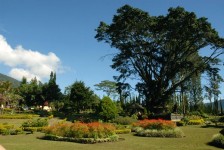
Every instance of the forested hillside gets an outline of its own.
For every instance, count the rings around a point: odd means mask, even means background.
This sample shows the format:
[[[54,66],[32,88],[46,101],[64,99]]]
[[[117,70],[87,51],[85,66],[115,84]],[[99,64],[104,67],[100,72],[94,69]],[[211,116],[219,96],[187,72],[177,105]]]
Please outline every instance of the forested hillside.
[[[12,83],[13,87],[18,87],[20,83],[19,81],[13,78],[6,75],[0,73],[0,81],[10,81]]]

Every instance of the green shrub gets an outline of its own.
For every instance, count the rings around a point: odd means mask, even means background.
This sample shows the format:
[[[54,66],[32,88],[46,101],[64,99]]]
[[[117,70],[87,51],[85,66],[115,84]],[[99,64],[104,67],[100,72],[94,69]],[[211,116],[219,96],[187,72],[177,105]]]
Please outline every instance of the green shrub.
[[[29,120],[22,123],[22,127],[43,127],[48,125],[48,119],[46,118],[39,118],[37,119]]]
[[[190,120],[198,120],[202,119],[201,115],[191,115],[186,117]]]
[[[201,125],[205,122],[204,121],[203,119],[198,119],[196,120],[189,120],[188,125]]]
[[[14,128],[16,129],[11,129],[10,131],[10,135],[14,135],[23,134],[24,133],[22,129],[23,128]]]
[[[108,97],[103,97],[103,98],[100,105],[100,111],[99,115],[102,117],[104,121],[112,120],[113,119],[117,116],[118,116],[118,111],[115,103]]]
[[[217,134],[213,136],[212,142],[210,142],[210,144],[217,147],[224,148],[224,136],[221,134]]]
[[[185,117],[184,117],[180,120],[182,121],[186,124],[184,125],[187,125],[189,121],[189,118]]]
[[[0,124],[0,134],[3,135],[15,135],[23,133],[21,128],[14,128],[14,125],[10,125],[6,123],[2,124]]]
[[[185,126],[187,124],[183,121],[177,121],[176,124],[178,126]]]
[[[142,130],[145,130],[141,127],[135,126],[137,127],[132,127],[131,131],[134,132],[138,132]]]
[[[114,133],[119,134],[126,134],[131,133],[131,129],[119,129],[114,131],[116,132]]]
[[[122,125],[130,125],[134,123],[134,122],[138,122],[136,121],[138,120],[131,117],[126,117],[118,116],[120,117],[116,117],[116,118],[112,120],[112,122]]]

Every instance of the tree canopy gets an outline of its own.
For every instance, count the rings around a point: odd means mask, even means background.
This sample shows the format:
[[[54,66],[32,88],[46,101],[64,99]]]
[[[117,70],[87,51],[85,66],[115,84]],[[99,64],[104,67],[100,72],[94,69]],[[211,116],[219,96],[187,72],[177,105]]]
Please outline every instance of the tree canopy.
[[[96,28],[97,33],[95,37],[98,41],[104,41],[112,47],[118,49],[118,53],[115,54],[112,60],[113,61],[112,68],[121,73],[116,80],[120,81],[133,77],[138,79],[137,89],[145,96],[147,108],[149,111],[154,112],[156,107],[165,107],[167,101],[174,91],[182,84],[188,80],[194,75],[202,72],[209,68],[214,67],[209,62],[215,59],[220,55],[223,54],[224,39],[220,37],[215,29],[214,30],[205,17],[197,18],[194,12],[187,12],[183,7],[172,8],[168,9],[168,14],[159,16],[151,16],[146,12],[128,5],[125,5],[117,10],[117,14],[113,18],[112,23],[108,25],[102,21],[97,29]],[[204,56],[200,55],[204,50],[210,50]]]
[[[80,81],[75,81],[71,86],[67,88],[67,93],[69,100],[69,104],[72,109],[78,113],[80,113],[81,110],[85,110],[89,108],[91,108],[91,106],[96,104],[96,96],[95,96],[93,91],[88,87],[85,86],[84,82]]]

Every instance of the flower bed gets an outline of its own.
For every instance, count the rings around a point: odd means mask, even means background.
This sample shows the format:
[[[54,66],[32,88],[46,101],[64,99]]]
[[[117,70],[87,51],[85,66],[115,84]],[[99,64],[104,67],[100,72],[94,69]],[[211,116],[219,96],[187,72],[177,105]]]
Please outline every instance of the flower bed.
[[[154,137],[184,137],[184,135],[182,131],[178,128],[177,128],[175,123],[171,121],[159,119],[158,120],[154,119],[150,120],[146,119],[147,120],[142,120],[137,122],[133,124],[133,129],[131,130],[135,132],[137,136]]]
[[[66,141],[70,141],[82,143],[96,143],[100,142],[117,141],[118,139],[118,137],[115,132],[115,128],[113,125],[109,124],[105,124],[97,122],[88,123],[84,123],[76,122],[74,123],[58,123],[48,127],[46,127],[44,131],[46,135],[42,138],[44,139],[57,140],[62,141],[60,140]]]
[[[150,120],[147,119],[139,121],[135,123],[133,123],[134,128],[135,127],[142,127],[144,129],[151,129],[162,130],[173,129],[177,126],[176,125],[174,122],[166,120],[158,119],[159,120],[155,119]]]

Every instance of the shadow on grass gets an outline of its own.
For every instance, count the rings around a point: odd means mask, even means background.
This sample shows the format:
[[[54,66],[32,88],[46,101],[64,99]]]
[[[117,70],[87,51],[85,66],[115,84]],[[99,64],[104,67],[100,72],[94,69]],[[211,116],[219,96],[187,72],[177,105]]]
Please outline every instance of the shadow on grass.
[[[224,149],[224,146],[221,144],[216,143],[212,142],[209,142],[205,144],[207,144],[207,145],[216,147]]]
[[[224,128],[224,125],[206,125],[204,126],[200,126],[203,128]]]

